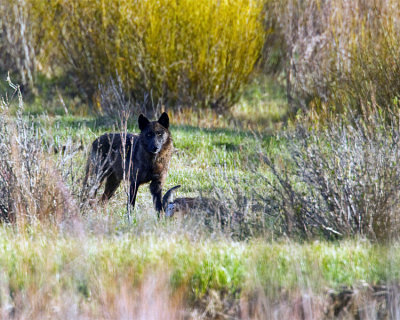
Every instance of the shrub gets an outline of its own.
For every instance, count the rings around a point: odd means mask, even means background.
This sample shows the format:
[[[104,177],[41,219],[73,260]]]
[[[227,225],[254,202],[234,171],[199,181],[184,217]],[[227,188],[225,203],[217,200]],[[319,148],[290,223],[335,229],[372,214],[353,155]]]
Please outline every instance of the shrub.
[[[287,47],[286,49],[285,33],[283,29],[286,22],[280,20],[286,18],[283,13],[286,7],[286,1],[266,0],[264,2],[264,27],[266,31],[266,35],[260,59],[257,66],[257,71],[269,74],[278,74],[285,69]]]
[[[44,14],[44,10],[33,10],[35,3],[34,1],[24,0],[13,1],[9,0],[5,0],[0,2],[0,13],[1,17],[0,22],[0,72],[11,72],[20,75],[21,84],[28,84],[32,85],[35,76],[35,72],[38,66],[38,59],[42,45],[42,38],[44,29],[40,26],[41,18],[40,14]]]
[[[140,99],[150,93],[155,101],[161,99],[163,103],[196,106],[228,107],[238,98],[238,91],[248,78],[259,55],[263,42],[264,33],[261,19],[262,1],[240,0],[223,1],[193,0],[177,1],[173,0],[151,1],[75,1],[56,0],[44,8],[47,17],[44,21],[47,36],[52,39],[57,63],[70,72],[89,96],[95,96],[99,82],[104,84],[112,77],[119,75],[127,92],[133,94],[136,99]]]
[[[32,121],[28,120],[22,116],[23,104],[19,87],[10,82],[14,92],[12,96],[18,96],[19,103],[16,119],[9,115],[10,100],[2,99],[0,103],[1,112],[0,121],[0,221],[15,222],[21,226],[41,220],[47,222],[60,222],[63,218],[76,212],[75,202],[61,174],[48,151],[53,149],[43,143],[44,132]]]
[[[400,165],[398,160],[400,156],[400,128],[398,122],[387,123],[387,116],[375,110],[374,116],[368,119],[358,118],[351,121],[344,120],[328,125],[323,129],[310,129],[300,123],[295,130],[286,133],[288,159],[273,162],[265,155],[265,160],[271,169],[273,179],[264,178],[273,188],[279,202],[279,211],[283,219],[281,225],[289,235],[298,232],[305,236],[321,234],[332,238],[359,235],[380,240],[389,239],[399,231],[398,211],[400,196]],[[393,116],[392,120],[398,119]]]
[[[398,2],[393,0],[381,1],[358,1],[357,7],[353,8],[342,5],[348,27],[339,30],[333,35],[343,41],[337,43],[336,58],[338,62],[333,70],[333,99],[337,108],[350,105],[358,112],[364,112],[366,107],[371,103],[376,103],[387,108],[397,108],[396,99],[400,90],[400,82],[399,78],[400,70],[400,51],[398,45],[400,38],[400,8]],[[337,17],[331,23],[339,25],[341,18]],[[353,32],[348,35],[349,26]],[[340,52],[341,47],[345,47],[344,52]]]
[[[399,76],[399,49],[397,45],[399,41],[400,13],[398,1],[386,0],[370,1],[360,0],[354,1],[286,0],[268,2],[268,12],[275,12],[276,17],[271,28],[275,34],[269,40],[271,44],[285,61],[282,65],[286,74],[287,91],[289,102],[294,110],[301,108],[306,109],[313,108],[318,111],[327,109],[331,112],[342,112],[348,107],[360,113],[369,102],[374,102],[386,108],[393,107],[393,99],[397,97],[400,87]]]

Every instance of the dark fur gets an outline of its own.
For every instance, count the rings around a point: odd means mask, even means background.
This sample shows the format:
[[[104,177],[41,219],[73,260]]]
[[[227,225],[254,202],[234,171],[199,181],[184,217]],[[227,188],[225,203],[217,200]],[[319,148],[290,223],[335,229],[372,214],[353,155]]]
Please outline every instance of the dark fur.
[[[170,160],[173,150],[173,143],[171,135],[169,131],[169,119],[167,114],[163,113],[158,121],[154,121],[150,122],[146,117],[140,114],[138,121],[141,132],[139,135],[116,133],[108,133],[99,137],[93,142],[91,152],[87,166],[84,187],[88,187],[87,183],[89,176],[94,174],[100,179],[100,183],[91,194],[95,196],[98,188],[103,181],[106,180],[105,189],[101,199],[104,202],[111,198],[120,184],[124,177],[124,170],[123,161],[125,161],[125,173],[126,179],[129,179],[130,185],[129,203],[134,206],[138,188],[142,184],[150,182],[150,189],[155,207],[158,213],[162,210],[162,204],[161,200],[162,188],[166,178]],[[123,140],[125,137],[125,159],[123,159]]]
[[[212,226],[213,221],[217,221],[223,231],[228,225],[240,224],[244,222],[244,216],[243,212],[232,212],[222,203],[216,199],[200,197],[184,197],[174,198],[174,193],[182,186],[178,185],[168,190],[163,197],[162,203],[166,218],[167,217],[174,217],[179,219],[188,216],[192,216],[200,213],[204,218],[205,225]]]
[[[178,185],[171,188],[164,194],[162,202],[163,209],[167,217],[178,216],[184,216],[188,215],[191,211],[195,212],[197,211],[216,212],[223,211],[223,207],[217,200],[208,198],[196,197],[184,197],[174,198],[174,193],[182,186]]]

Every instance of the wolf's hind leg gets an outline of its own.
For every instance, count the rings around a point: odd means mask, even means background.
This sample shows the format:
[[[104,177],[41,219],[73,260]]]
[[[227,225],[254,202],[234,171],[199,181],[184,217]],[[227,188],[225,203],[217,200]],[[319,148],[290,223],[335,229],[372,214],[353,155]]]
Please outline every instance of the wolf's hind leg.
[[[112,174],[108,176],[106,182],[104,192],[101,199],[102,202],[106,202],[107,201],[112,197],[119,186],[121,181],[116,175],[117,174],[113,173]]]

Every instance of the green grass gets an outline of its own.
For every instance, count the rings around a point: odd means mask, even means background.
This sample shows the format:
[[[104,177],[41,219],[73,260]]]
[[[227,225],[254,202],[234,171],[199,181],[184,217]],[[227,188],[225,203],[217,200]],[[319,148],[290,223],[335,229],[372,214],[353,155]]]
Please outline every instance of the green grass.
[[[270,243],[258,240],[247,242],[234,242],[221,239],[217,241],[210,240],[194,241],[178,235],[165,237],[150,236],[132,237],[129,233],[119,236],[103,237],[87,235],[83,238],[59,235],[48,232],[32,230],[30,234],[18,233],[3,228],[0,232],[0,263],[3,281],[0,285],[1,291],[8,290],[12,293],[27,294],[42,287],[52,287],[55,295],[59,295],[64,291],[68,291],[80,300],[96,305],[101,302],[101,288],[118,292],[124,280],[129,287],[137,287],[149,275],[159,279],[161,273],[166,275],[168,285],[174,290],[185,290],[189,302],[201,299],[211,291],[226,292],[235,300],[243,293],[262,288],[266,294],[272,296],[283,290],[295,290],[303,288],[310,288],[317,292],[322,292],[327,288],[338,288],[342,285],[351,285],[363,282],[375,284],[391,280],[399,275],[392,263],[400,260],[399,246],[388,247],[367,242],[349,241],[338,243],[314,242],[299,244],[286,242],[280,243]]]
[[[391,276],[390,263],[394,257],[387,254],[389,249],[384,246],[374,245],[368,242],[345,241],[338,243],[315,242],[300,244],[293,243],[287,244],[273,244],[269,245],[261,244],[255,244],[260,247],[257,249],[255,281],[261,281],[263,288],[298,288],[309,287],[317,291],[327,287],[336,288],[342,285],[351,286],[360,282],[375,284],[386,281]]]
[[[172,134],[176,151],[172,158],[166,188],[178,184],[182,185],[181,192],[209,192],[214,184],[222,187],[227,183],[226,178],[241,177],[246,177],[250,175],[249,170],[250,166],[259,166],[258,152],[262,151],[273,152],[279,148],[279,142],[275,137],[268,134],[255,134],[249,131],[230,128],[219,128],[209,129],[192,126],[175,124],[171,118],[172,124],[170,130]],[[41,123],[41,126],[46,128],[48,137],[56,140],[59,146],[71,139],[77,145],[81,144],[87,149],[94,139],[105,132],[120,130],[110,122],[103,122],[92,118],[71,116],[58,116],[54,117],[38,116],[36,121]],[[130,125],[127,130],[138,134],[139,130],[136,125]],[[80,162],[84,162],[86,150],[77,156],[81,158]]]
[[[286,93],[280,79],[272,78],[265,76],[258,76],[249,84],[239,102],[233,107],[232,112],[234,118],[244,127],[248,127],[255,130],[268,131],[273,132],[281,127],[283,120],[289,117],[287,103]]]

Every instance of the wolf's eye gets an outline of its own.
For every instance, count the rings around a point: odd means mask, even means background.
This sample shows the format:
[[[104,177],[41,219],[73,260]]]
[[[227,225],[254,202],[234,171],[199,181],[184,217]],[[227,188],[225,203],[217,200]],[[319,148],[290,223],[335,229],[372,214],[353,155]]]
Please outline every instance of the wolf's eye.
[[[157,134],[156,132],[157,136],[162,136],[162,132],[157,132]]]
[[[150,132],[145,135],[148,137],[152,137],[152,133]]]

